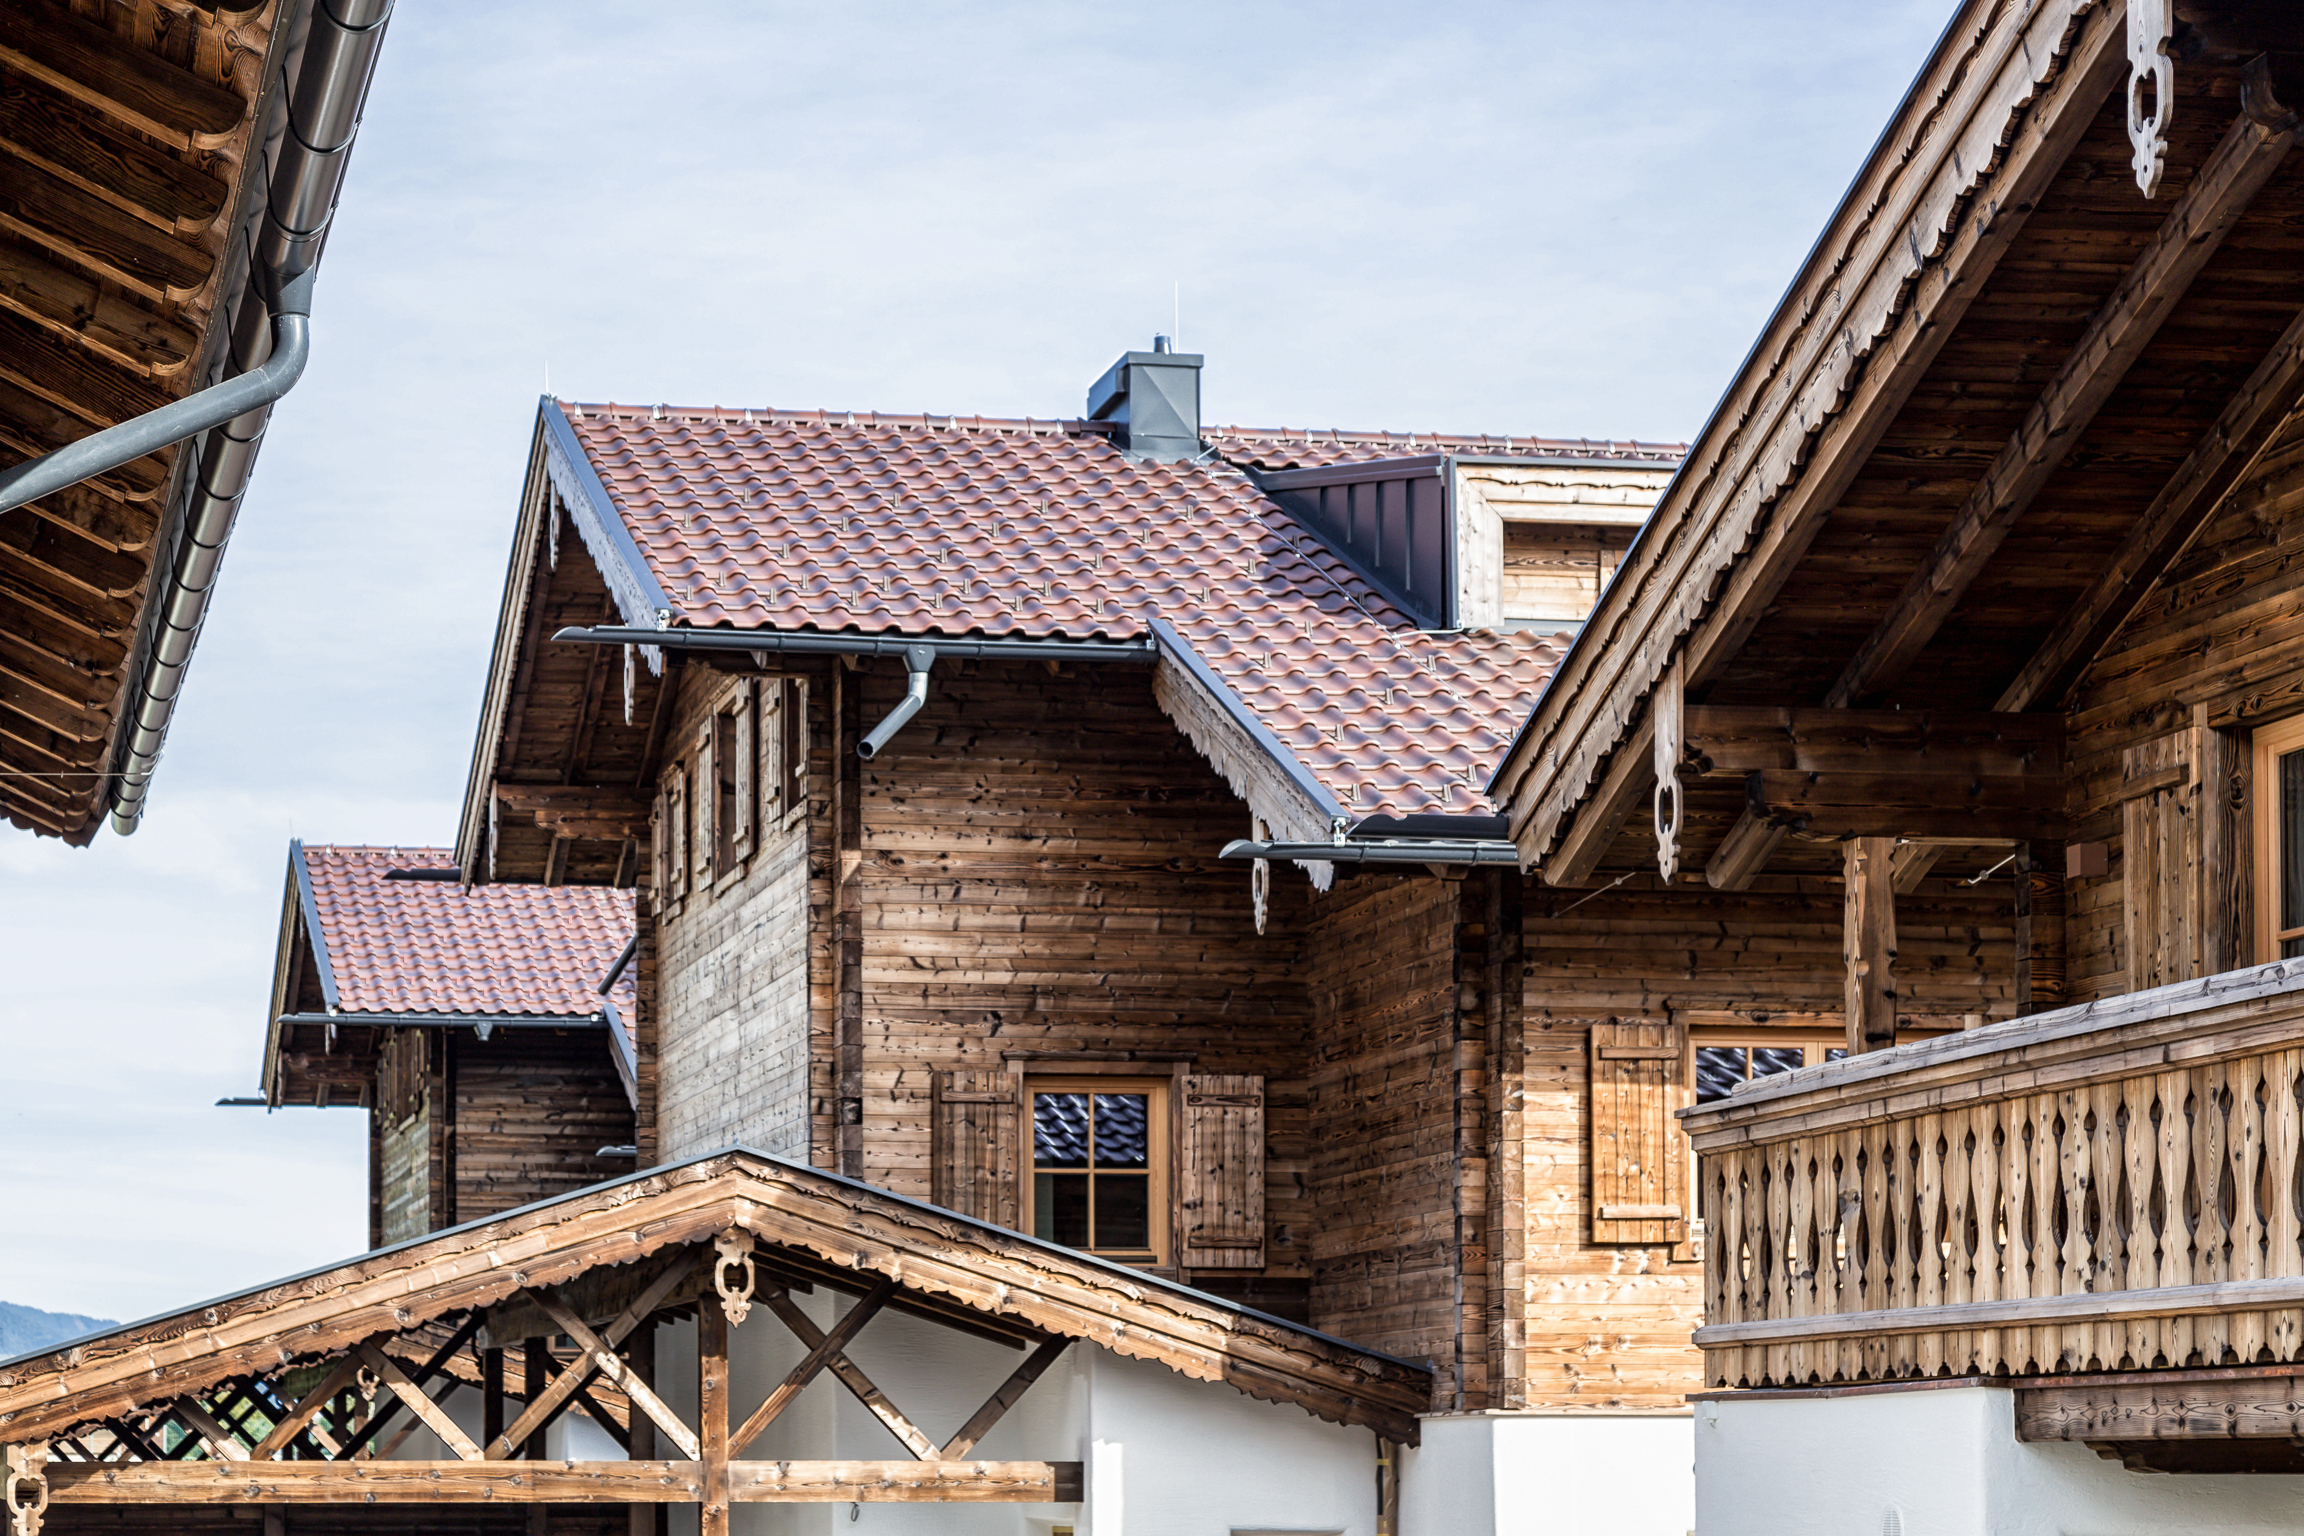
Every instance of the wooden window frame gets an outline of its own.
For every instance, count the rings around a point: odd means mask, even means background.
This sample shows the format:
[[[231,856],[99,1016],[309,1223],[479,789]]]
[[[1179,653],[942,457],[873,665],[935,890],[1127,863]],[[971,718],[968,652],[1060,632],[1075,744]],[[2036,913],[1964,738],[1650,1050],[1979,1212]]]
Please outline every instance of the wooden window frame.
[[[2287,939],[2304,937],[2304,927],[2283,931],[2280,926],[2279,879],[2280,804],[2278,758],[2304,748],[2304,714],[2257,727],[2250,742],[2249,763],[2253,829],[2255,918],[2252,935],[2257,963],[2279,960],[2281,947]]]
[[[782,820],[787,827],[793,819],[805,814],[808,804],[810,734],[808,716],[810,690],[807,678],[794,676],[783,679],[780,691],[783,716],[777,736],[778,775],[776,780],[782,797]]]
[[[1037,1231],[1036,1172],[1033,1095],[1039,1092],[1109,1094],[1142,1091],[1147,1095],[1147,1145],[1150,1258],[1084,1248],[1074,1250],[1137,1268],[1162,1271],[1173,1266],[1177,1222],[1174,1117],[1176,1102],[1175,1073],[1145,1073],[1143,1064],[1127,1064],[1133,1071],[1107,1070],[1075,1071],[1068,1062],[1064,1071],[1022,1071],[1020,1086],[1018,1185],[1019,1230],[1030,1236]]]

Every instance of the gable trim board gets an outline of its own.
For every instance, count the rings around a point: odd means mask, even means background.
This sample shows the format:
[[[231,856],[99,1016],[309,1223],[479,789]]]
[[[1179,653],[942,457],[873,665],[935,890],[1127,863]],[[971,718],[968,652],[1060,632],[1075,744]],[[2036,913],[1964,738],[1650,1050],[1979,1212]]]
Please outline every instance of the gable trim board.
[[[1488,792],[1506,805],[1525,858],[1540,860],[1640,723],[1647,695],[1677,654],[1693,687],[1740,641],[1980,289],[1977,278],[2014,239],[2040,190],[2082,134],[2124,67],[2125,13],[2098,0],[2052,0],[1994,22],[1992,0],[1971,0],[1954,20],[1659,504],[1491,779]],[[1719,578],[1741,567],[1747,585],[1718,596]]]
[[[301,911],[304,930],[309,937],[317,974],[329,1013],[338,1012],[340,999],[333,963],[320,917],[302,840],[291,840],[290,862]]]
[[[672,605],[651,571],[606,488],[553,397],[545,396],[538,403],[546,473],[628,624],[649,629],[666,627]],[[642,654],[652,672],[662,673],[662,655],[652,647],[642,646]]]
[[[560,1285],[591,1270],[632,1263],[671,1246],[708,1242],[733,1227],[837,1276],[893,1281],[922,1305],[982,1315],[1047,1334],[1091,1341],[1118,1355],[1157,1362],[1190,1379],[1223,1383],[1264,1401],[1295,1404],[1317,1417],[1413,1444],[1431,1393],[1432,1371],[1174,1283],[748,1148],[735,1147],[565,1195],[14,1360],[0,1362],[0,1432],[11,1444],[51,1438],[79,1425],[302,1358],[315,1358],[464,1309],[497,1305],[523,1290]]]

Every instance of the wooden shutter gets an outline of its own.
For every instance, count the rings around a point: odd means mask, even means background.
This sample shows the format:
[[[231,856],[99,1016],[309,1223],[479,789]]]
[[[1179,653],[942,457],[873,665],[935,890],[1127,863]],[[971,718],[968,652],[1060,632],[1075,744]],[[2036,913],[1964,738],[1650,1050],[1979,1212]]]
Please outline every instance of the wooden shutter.
[[[784,782],[784,808],[787,814],[805,811],[807,803],[809,736],[807,720],[808,692],[805,679],[794,678],[786,680],[781,751]]]
[[[695,779],[693,791],[694,813],[694,833],[692,845],[692,863],[695,882],[699,888],[708,887],[720,872],[717,859],[718,831],[715,812],[719,786],[714,738],[714,718],[708,717],[696,736]]]
[[[1021,1078],[1005,1071],[957,1071],[937,1073],[932,1111],[933,1201],[947,1209],[1014,1230],[1020,1226]]]
[[[758,819],[763,835],[780,822],[784,801],[780,751],[786,688],[781,679],[771,679],[759,690],[755,780],[759,787]]]
[[[675,765],[671,771],[667,793],[668,825],[667,829],[669,882],[666,899],[676,903],[686,888],[688,879],[687,847],[688,841],[687,787],[685,765]]]
[[[665,911],[671,895],[670,856],[673,820],[668,787],[660,787],[656,796],[651,821],[651,896],[652,910],[658,913]]]
[[[1663,1021],[1609,1019],[1592,1025],[1590,1071],[1591,1240],[1596,1243],[1661,1245],[1686,1241],[1692,1196],[1688,1149],[1674,1113],[1689,1102],[1685,1026]]]
[[[2199,798],[2191,732],[2183,731],[2123,750],[2123,905],[2129,989],[2135,991],[2201,975]]]
[[[1183,1077],[1179,1130],[1181,1149],[1182,1267],[1207,1269],[1261,1269],[1265,1263],[1265,1137],[1264,1080],[1255,1076],[1193,1075]]]
[[[732,768],[733,789],[732,826],[729,830],[732,857],[738,860],[748,857],[752,851],[755,825],[754,787],[754,689],[752,679],[739,680],[733,705],[729,749]]]

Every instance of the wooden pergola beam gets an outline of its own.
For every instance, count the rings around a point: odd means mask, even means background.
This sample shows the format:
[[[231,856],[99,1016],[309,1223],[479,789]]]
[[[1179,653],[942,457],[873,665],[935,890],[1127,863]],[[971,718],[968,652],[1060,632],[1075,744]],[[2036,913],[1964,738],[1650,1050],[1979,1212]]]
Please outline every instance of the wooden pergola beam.
[[[45,1472],[53,1507],[122,1505],[699,1503],[704,1493],[704,1467],[696,1461],[377,1461],[87,1463],[48,1461]],[[733,1461],[725,1464],[727,1497],[730,1502],[1066,1502],[1081,1498],[1082,1472],[1079,1462],[905,1461]]]
[[[23,0],[0,0],[0,62],[177,148],[217,148],[238,125],[248,106],[231,88],[205,79],[71,11]]]
[[[1747,806],[1723,838],[1705,867],[1706,881],[1711,888],[1726,891],[1740,891],[1748,888],[1788,833],[1788,828],[1770,821]]]
[[[2121,283],[2099,309],[2055,376],[1946,528],[1935,548],[1849,662],[1823,702],[1836,708],[1871,696],[1899,679],[1943,625],[2023,513],[2027,510],[2291,147],[2295,126],[2291,117],[2272,125],[2244,112],[2234,123]]]

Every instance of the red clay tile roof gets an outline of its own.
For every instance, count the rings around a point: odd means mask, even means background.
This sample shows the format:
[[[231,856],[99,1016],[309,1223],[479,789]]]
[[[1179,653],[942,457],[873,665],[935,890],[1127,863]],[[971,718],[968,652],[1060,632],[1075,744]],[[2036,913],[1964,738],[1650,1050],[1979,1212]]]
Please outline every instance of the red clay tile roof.
[[[395,868],[455,869],[452,849],[305,845],[300,849],[319,944],[334,975],[337,1006],[345,1012],[392,1012],[482,1015],[596,1015],[602,1004],[596,988],[634,933],[633,892],[602,887],[477,886],[467,892],[454,881],[387,881],[384,874]],[[610,995],[628,1029],[633,1018],[634,980],[629,969]]]
[[[1685,456],[1687,445],[1605,440],[1361,431],[1204,427],[1201,438],[1230,463],[1263,471],[1321,467],[1372,460],[1438,454],[1546,459],[1586,459],[1598,462],[1676,462]]]
[[[559,405],[671,606],[675,625],[909,634],[1135,639],[1163,618],[1351,815],[1491,814],[1482,786],[1566,646],[1562,635],[1423,632],[1229,464],[1131,461],[1100,429],[1080,423],[826,413]],[[1306,444],[1279,434],[1216,428],[1209,440],[1245,451],[1381,458],[1457,445],[1501,452],[1506,440],[1380,436]],[[1556,456],[1563,445],[1514,438],[1518,452]]]

